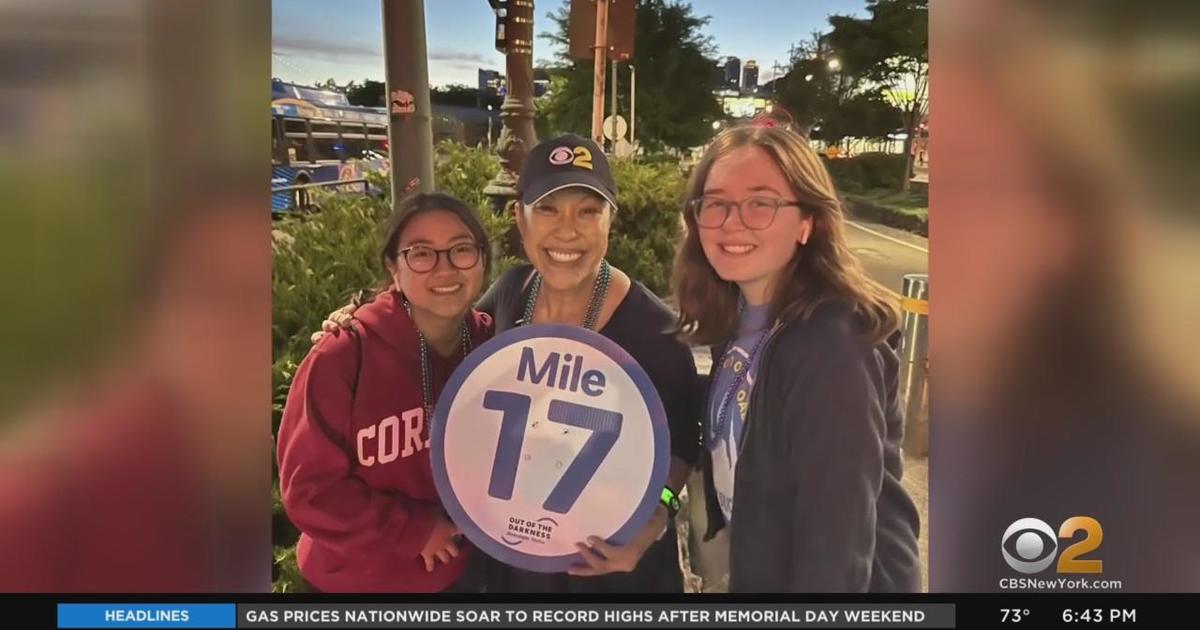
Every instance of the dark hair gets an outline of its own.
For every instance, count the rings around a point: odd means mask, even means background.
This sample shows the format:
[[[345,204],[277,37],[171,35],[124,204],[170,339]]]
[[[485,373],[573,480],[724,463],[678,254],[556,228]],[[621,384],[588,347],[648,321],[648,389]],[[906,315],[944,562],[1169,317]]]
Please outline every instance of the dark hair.
[[[464,223],[475,240],[481,246],[485,279],[490,272],[492,261],[492,254],[487,235],[477,211],[470,206],[452,195],[434,192],[413,194],[406,197],[396,206],[386,227],[380,258],[386,272],[389,263],[396,264],[398,242],[405,227],[415,216],[434,211],[445,211],[454,214]]]
[[[813,219],[813,231],[807,245],[798,248],[771,297],[771,316],[786,323],[807,318],[822,302],[838,299],[848,301],[860,319],[863,334],[874,342],[882,341],[897,329],[899,317],[894,301],[885,288],[867,277],[846,243],[843,210],[832,179],[823,163],[801,135],[785,128],[755,125],[733,128],[718,134],[696,166],[687,188],[688,200],[703,196],[705,181],[716,159],[743,147],[755,145],[769,154],[790,183],[793,195],[801,202],[805,214]],[[673,285],[680,311],[677,326],[685,341],[699,345],[716,345],[732,337],[737,327],[739,287],[721,279],[703,252],[694,215],[685,210],[686,234],[679,247],[673,271]]]

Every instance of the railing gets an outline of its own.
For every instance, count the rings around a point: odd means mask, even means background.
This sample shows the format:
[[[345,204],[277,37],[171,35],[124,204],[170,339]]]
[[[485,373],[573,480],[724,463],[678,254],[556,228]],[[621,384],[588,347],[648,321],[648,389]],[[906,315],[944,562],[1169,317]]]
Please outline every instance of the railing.
[[[313,207],[309,191],[322,188],[341,187],[341,192],[355,192],[353,187],[361,183],[363,194],[369,193],[370,187],[368,181],[364,178],[353,179],[275,187],[271,189],[272,195],[279,193],[293,193],[293,208],[302,211],[311,211]]]

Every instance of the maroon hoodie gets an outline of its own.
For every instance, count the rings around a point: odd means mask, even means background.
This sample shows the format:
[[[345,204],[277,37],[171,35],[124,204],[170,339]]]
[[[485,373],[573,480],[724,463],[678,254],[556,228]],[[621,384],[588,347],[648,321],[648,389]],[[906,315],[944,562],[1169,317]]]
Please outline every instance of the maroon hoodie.
[[[433,572],[426,571],[420,552],[432,531],[435,515],[442,510],[432,477],[428,448],[429,424],[423,413],[418,338],[397,291],[390,291],[355,312],[357,336],[343,332],[322,337],[302,363],[292,383],[278,435],[278,464],[283,503],[291,520],[302,532],[296,552],[300,571],[321,592],[437,592],[447,589],[461,576],[471,551],[464,540],[459,557],[448,564],[436,563]],[[434,401],[462,357],[459,350],[449,360],[430,352]],[[488,315],[472,310],[468,316],[475,348],[492,334],[492,323]],[[357,371],[357,389],[352,393]]]

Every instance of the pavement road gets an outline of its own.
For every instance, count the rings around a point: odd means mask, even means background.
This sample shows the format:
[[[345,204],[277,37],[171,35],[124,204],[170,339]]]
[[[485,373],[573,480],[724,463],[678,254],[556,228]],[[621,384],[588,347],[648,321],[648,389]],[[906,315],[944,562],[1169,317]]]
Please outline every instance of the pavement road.
[[[863,265],[869,276],[897,294],[901,292],[903,275],[928,273],[928,240],[918,235],[881,225],[859,221],[847,222],[846,235],[849,246]]]

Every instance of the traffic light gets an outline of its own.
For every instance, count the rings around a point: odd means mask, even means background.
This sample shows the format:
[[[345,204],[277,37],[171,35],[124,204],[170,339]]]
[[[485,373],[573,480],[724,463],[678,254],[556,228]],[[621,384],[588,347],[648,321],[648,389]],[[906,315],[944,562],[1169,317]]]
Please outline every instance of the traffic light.
[[[503,54],[507,54],[507,36],[506,32],[507,0],[488,0],[491,7],[495,15],[495,47],[497,51]]]

